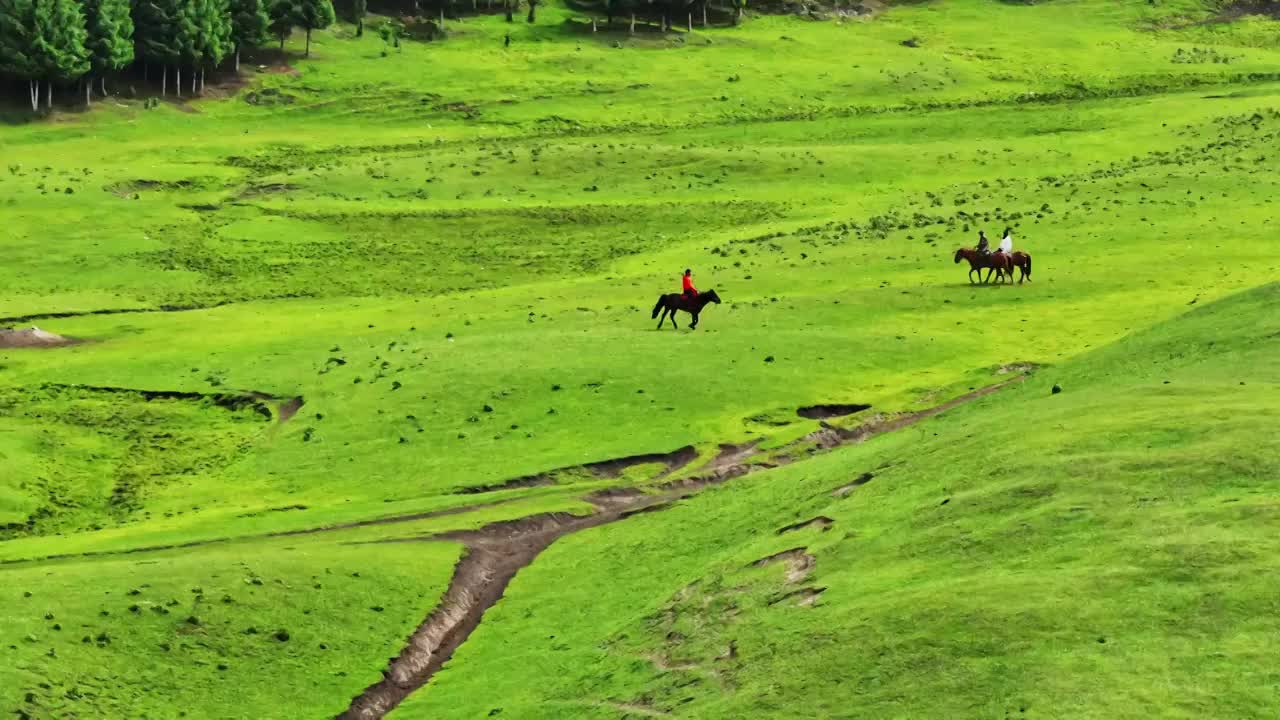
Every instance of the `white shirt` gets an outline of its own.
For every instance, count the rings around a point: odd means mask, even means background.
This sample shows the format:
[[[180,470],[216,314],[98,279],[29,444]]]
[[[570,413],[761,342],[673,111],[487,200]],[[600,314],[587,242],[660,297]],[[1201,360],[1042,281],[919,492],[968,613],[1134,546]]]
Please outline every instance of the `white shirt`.
[[[1000,242],[999,247],[999,251],[1006,253],[1011,253],[1012,249],[1012,240],[1011,235],[1005,235]]]

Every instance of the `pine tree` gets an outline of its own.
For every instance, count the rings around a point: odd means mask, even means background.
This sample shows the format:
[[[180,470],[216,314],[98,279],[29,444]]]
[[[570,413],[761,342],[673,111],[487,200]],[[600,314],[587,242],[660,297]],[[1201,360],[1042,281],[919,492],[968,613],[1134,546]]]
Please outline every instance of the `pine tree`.
[[[186,10],[190,19],[191,36],[186,58],[192,67],[192,92],[195,93],[198,85],[202,90],[204,74],[207,68],[218,66],[231,50],[231,20],[226,0],[191,0]]]
[[[279,48],[283,52],[285,42],[293,31],[298,13],[293,0],[274,0],[269,9],[269,24],[268,28],[271,35],[279,40]]]
[[[88,36],[87,47],[90,57],[91,71],[100,78],[102,94],[106,95],[105,74],[126,67],[134,58],[133,34],[134,28],[128,0],[84,0]],[[89,78],[86,83],[86,104],[88,104],[92,82]]]
[[[367,13],[367,0],[353,0],[353,18],[357,25],[356,37],[362,37],[364,30],[364,20]]]
[[[239,70],[241,48],[245,46],[257,46],[266,41],[268,33],[269,19],[263,0],[231,0],[230,5],[232,36],[235,60],[235,70]]]
[[[0,72],[28,80],[30,98],[33,112],[38,110],[40,69],[34,58],[34,46],[31,20],[33,11],[32,0],[0,0]]]
[[[88,72],[90,66],[85,42],[87,36],[84,16],[78,3],[73,0],[33,0],[32,23],[33,51],[32,56],[39,73],[46,81],[46,108],[51,108],[53,81],[69,82],[76,79]]]
[[[162,96],[167,92],[168,67],[177,65],[182,59],[180,40],[175,30],[181,24],[185,4],[184,0],[138,0],[133,9],[135,32],[136,55],[147,62],[154,62],[161,65],[162,73]]]
[[[306,48],[304,56],[309,57],[309,53],[312,31],[327,28],[335,22],[336,18],[334,9],[331,0],[298,0],[295,6],[295,23],[306,31]]]

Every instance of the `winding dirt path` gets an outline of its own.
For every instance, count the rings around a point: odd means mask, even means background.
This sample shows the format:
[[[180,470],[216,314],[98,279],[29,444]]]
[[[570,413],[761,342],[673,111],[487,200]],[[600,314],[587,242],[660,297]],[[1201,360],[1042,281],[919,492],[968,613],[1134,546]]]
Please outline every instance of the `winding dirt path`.
[[[212,309],[235,303],[229,300],[200,305],[163,305],[156,307],[112,308],[78,311],[55,311],[0,318],[0,325],[18,325],[40,320],[61,319],[107,315],[158,313],[173,313]]]
[[[650,486],[650,493],[636,488],[608,488],[586,497],[597,509],[589,514],[547,513],[491,524],[476,530],[451,531],[417,538],[404,538],[374,542],[450,541],[463,543],[467,547],[439,604],[411,636],[404,648],[383,673],[383,678],[353,699],[348,709],[336,717],[340,720],[379,720],[416,690],[425,685],[481,623],[484,613],[502,598],[509,583],[521,569],[532,563],[541,552],[565,535],[623,520],[637,514],[665,508],[710,486],[776,466],[771,463],[743,464],[756,449],[753,443],[722,450],[721,456],[733,456],[733,464],[711,462],[706,473]],[[899,430],[1025,379],[1021,376],[965,394],[934,408],[890,418],[878,419],[853,429],[828,426],[782,449],[808,446],[810,453],[863,442],[877,435]],[[794,584],[806,578],[814,560],[802,547],[762,559],[759,563],[787,561],[787,582]],[[813,602],[823,589],[801,588],[778,599],[801,595],[800,602]]]

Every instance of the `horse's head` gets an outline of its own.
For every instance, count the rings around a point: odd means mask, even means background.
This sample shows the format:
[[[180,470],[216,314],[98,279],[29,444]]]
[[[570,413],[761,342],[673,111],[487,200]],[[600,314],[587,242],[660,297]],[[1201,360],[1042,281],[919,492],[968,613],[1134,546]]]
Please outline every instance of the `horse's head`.
[[[957,264],[964,258],[966,248],[962,247],[957,249],[954,258],[954,263]]]
[[[721,299],[714,290],[709,290],[699,296],[707,302],[712,302],[716,304],[721,304]]]

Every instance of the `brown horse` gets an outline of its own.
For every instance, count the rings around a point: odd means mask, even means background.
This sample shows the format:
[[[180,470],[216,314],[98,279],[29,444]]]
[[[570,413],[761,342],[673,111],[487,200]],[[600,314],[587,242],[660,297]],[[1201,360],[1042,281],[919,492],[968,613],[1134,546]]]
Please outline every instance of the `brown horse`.
[[[659,320],[658,329],[661,329],[669,314],[672,326],[678,329],[675,319],[676,311],[684,311],[692,315],[693,318],[689,329],[696,329],[700,313],[707,304],[711,303],[720,304],[721,300],[714,290],[708,290],[691,299],[682,294],[675,293],[660,295],[652,313],[652,318],[658,318],[660,310],[663,316]]]
[[[955,252],[954,263],[958,264],[963,259],[968,261],[970,265],[969,278],[973,284],[973,273],[976,271],[981,282],[985,283],[990,281],[992,273],[996,273],[997,281],[1000,281],[1006,277],[1011,280],[1012,272],[1012,265],[1011,258],[1003,253],[984,255],[973,248],[961,247]],[[982,279],[982,269],[988,269],[986,279]]]
[[[1031,280],[1031,254],[1018,251],[1014,251],[1011,256],[1011,263],[1013,268],[1018,268],[1021,272],[1019,280],[1020,285],[1022,282]]]

